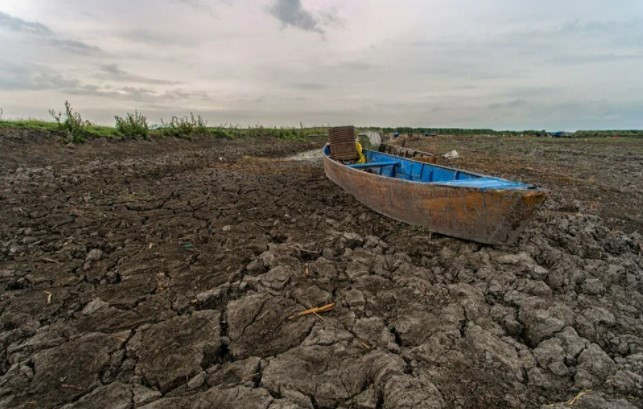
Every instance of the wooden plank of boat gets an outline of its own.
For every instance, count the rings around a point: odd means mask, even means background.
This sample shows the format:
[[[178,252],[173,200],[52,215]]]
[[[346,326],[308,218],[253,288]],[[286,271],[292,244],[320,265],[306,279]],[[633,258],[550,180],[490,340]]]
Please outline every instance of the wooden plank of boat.
[[[436,163],[438,158],[435,155],[425,152],[413,149],[390,144],[380,144],[378,151],[406,158],[410,158],[421,162]]]
[[[381,152],[365,151],[367,163],[358,165],[348,165],[330,158],[328,144],[323,150],[324,169],[327,177],[351,194],[358,200],[375,211],[399,221],[424,227],[431,231],[459,238],[490,244],[510,243],[516,239],[533,213],[547,199],[547,192],[531,185],[399,157]]]

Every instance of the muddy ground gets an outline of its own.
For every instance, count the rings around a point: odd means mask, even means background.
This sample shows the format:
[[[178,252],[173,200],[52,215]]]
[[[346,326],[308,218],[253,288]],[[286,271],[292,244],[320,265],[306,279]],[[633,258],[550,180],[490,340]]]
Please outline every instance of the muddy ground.
[[[574,148],[549,144],[534,153],[531,142],[479,138],[423,141],[442,153],[455,148],[462,154],[459,166],[540,183],[552,190],[552,196],[514,246],[492,247],[440,236],[390,220],[368,210],[326,179],[318,162],[276,159],[321,146],[321,141],[295,142],[267,139],[228,141],[207,139],[109,143],[101,140],[66,148],[54,135],[4,130],[0,140],[0,407],[13,408],[376,408],[632,408],[643,406],[643,271],[641,265],[641,144],[635,142],[624,151],[575,142]],[[331,312],[290,319],[298,311],[335,302]],[[553,175],[545,169],[569,169],[567,174]],[[629,185],[620,182],[625,171]],[[522,158],[535,164],[515,163]]]

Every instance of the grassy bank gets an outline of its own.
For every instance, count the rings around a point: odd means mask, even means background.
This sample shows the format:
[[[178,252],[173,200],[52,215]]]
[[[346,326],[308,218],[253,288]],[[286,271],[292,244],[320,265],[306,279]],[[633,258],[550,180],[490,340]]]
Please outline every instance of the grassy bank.
[[[200,136],[208,136],[216,138],[233,139],[251,137],[271,137],[288,140],[302,140],[310,137],[327,134],[327,128],[318,127],[300,128],[274,128],[258,126],[245,128],[241,127],[217,126],[219,127],[185,125],[181,126],[161,125],[152,126],[144,132],[140,131],[125,132],[114,127],[91,124],[84,124],[72,131],[60,125],[56,122],[31,119],[0,120],[0,128],[29,129],[58,133],[69,142],[80,143],[93,138],[105,138],[115,140],[150,139],[169,137],[188,139]]]
[[[104,138],[116,140],[143,139],[170,137],[188,139],[199,136],[208,136],[216,138],[234,139],[249,137],[271,137],[288,140],[301,140],[314,136],[327,135],[328,127],[288,127],[274,128],[259,126],[252,127],[208,126],[206,120],[199,115],[173,116],[167,121],[162,119],[160,125],[149,125],[146,117],[137,111],[120,116],[115,116],[115,126],[105,126],[93,124],[83,119],[66,100],[63,111],[49,110],[53,122],[33,119],[2,119],[0,110],[0,128],[33,129],[58,133],[67,143],[81,143],[93,138]],[[455,136],[471,136],[480,135],[510,137],[526,137],[587,138],[622,137],[633,138],[643,138],[643,131],[639,130],[584,131],[547,133],[546,131],[498,131],[490,129],[434,128],[399,128],[376,128],[385,134],[397,132],[401,134]]]

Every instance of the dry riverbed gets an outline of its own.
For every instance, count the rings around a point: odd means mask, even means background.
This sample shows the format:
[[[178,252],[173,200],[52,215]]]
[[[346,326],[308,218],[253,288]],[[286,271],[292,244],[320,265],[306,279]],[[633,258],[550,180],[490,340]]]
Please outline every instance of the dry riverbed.
[[[322,146],[322,141],[292,142],[271,139],[120,142],[95,141],[69,148],[50,134],[1,130],[0,147],[0,407],[25,408],[243,408],[281,409],[312,408],[633,408],[643,406],[643,273],[641,265],[641,146],[599,151],[622,161],[618,169],[589,145],[580,143],[573,148],[506,139],[486,148],[487,138],[423,140],[417,145],[443,153],[456,148],[461,154],[458,166],[538,183],[552,190],[552,196],[514,246],[492,247],[440,236],[384,218],[361,205],[327,179],[317,160],[274,160]],[[291,318],[297,312],[335,302],[331,311]],[[629,185],[610,186],[619,168],[626,171]],[[608,180],[597,178],[609,166]]]

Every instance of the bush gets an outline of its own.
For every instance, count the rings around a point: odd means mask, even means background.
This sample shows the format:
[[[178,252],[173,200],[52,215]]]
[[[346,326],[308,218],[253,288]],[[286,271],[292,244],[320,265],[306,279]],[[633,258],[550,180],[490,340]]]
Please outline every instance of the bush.
[[[140,138],[147,138],[149,130],[147,119],[145,116],[135,111],[134,114],[129,113],[128,112],[124,118],[117,116],[114,117],[116,122],[115,126],[117,133],[123,137]]]
[[[69,102],[65,100],[65,113],[57,112],[53,109],[49,110],[50,115],[54,118],[60,130],[66,133],[65,140],[69,143],[80,143],[85,142],[88,133],[87,128],[91,125],[89,121],[83,121],[81,116],[78,112],[74,112]]]
[[[181,117],[172,116],[170,122],[165,122],[161,120],[162,127],[161,128],[161,134],[168,136],[172,136],[180,138],[188,138],[196,134],[203,134],[207,133],[207,123],[200,115],[194,116],[191,112],[189,116]]]

